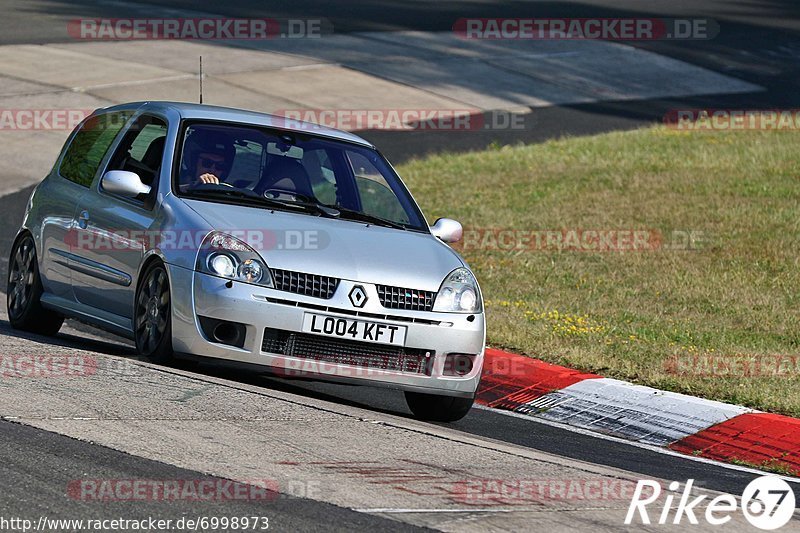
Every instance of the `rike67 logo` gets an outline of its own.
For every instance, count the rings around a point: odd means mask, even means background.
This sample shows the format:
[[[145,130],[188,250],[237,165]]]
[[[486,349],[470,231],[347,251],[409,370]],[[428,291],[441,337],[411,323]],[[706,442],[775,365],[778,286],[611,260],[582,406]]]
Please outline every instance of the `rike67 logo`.
[[[663,499],[663,507],[660,501],[663,491],[661,483],[651,480],[639,480],[625,519],[625,524],[629,525],[636,522],[648,525],[652,523],[678,525],[688,523],[692,525],[699,525],[698,517],[703,518],[709,525],[726,525],[740,509],[747,521],[756,528],[763,530],[776,530],[788,524],[795,512],[795,495],[790,484],[778,476],[768,475],[757,478],[748,484],[741,497],[741,503],[731,494],[722,494],[708,501],[709,495],[699,495],[693,498],[692,490],[694,479],[688,480],[680,494],[676,493],[680,487],[679,482],[671,482]]]

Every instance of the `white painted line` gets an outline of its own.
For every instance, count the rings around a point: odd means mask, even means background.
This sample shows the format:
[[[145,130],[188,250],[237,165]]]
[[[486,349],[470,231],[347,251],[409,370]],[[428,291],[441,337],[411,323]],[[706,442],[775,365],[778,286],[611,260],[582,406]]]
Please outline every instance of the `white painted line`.
[[[328,67],[342,67],[342,65],[335,63],[321,62],[319,63],[314,63],[302,65],[298,65],[283,67],[273,70],[288,71],[294,71],[315,70]]]
[[[642,443],[604,434],[563,423],[511,411],[492,408],[475,403],[474,408],[512,417],[523,419],[531,422],[561,429],[578,434],[612,442],[623,444],[658,453],[731,470],[748,473],[760,476],[768,474],[767,472],[749,467],[720,462],[705,458],[679,453],[668,448]],[[787,481],[800,485],[800,478],[789,477],[777,474],[773,474]]]
[[[657,389],[608,378],[584,380],[521,405],[515,411],[604,433],[608,433],[644,443],[664,446],[739,415],[754,412],[748,408]]]
[[[518,509],[514,508],[504,508],[498,509],[494,508],[456,509],[413,509],[391,508],[370,508],[362,509],[356,508],[352,511],[374,514],[398,514],[415,513],[419,514],[434,513],[535,513],[550,512],[554,509],[536,508],[522,508]],[[557,508],[558,512],[604,510],[609,510],[623,508],[627,508],[627,504],[623,507],[590,507],[568,508]]]
[[[198,78],[199,74],[180,74],[176,75],[154,78],[134,80],[84,86],[72,87],[70,90],[74,92],[83,92],[96,89],[110,88],[115,87],[143,85],[158,82],[176,81],[185,79]]]
[[[478,512],[483,513],[505,513],[525,511],[521,509],[498,509],[494,508],[456,509],[414,509],[392,508],[368,508],[366,509],[353,509],[354,511],[373,514],[378,513],[396,513],[400,514],[415,513],[474,513]],[[537,512],[541,510],[527,510],[531,512]]]

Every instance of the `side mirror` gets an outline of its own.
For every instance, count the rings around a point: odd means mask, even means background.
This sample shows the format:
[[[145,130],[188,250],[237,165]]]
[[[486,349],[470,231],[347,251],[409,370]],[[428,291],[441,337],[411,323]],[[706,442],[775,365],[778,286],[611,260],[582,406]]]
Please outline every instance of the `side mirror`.
[[[454,220],[446,218],[439,218],[430,229],[433,235],[446,243],[455,243],[461,240],[463,233],[463,229],[461,224]]]
[[[105,173],[101,179],[101,185],[104,190],[114,194],[130,198],[134,198],[141,194],[149,194],[152,188],[144,184],[136,173],[128,171],[118,170],[113,170]]]

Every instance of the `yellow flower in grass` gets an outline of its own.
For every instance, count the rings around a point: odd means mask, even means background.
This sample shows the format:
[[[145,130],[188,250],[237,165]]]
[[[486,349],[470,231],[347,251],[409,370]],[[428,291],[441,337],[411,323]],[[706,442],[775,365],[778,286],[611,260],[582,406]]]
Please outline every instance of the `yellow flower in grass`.
[[[542,322],[549,325],[551,332],[557,336],[568,337],[579,337],[605,333],[606,327],[596,322],[586,315],[579,315],[559,312],[558,310],[538,312],[532,311],[526,311],[525,315],[531,322]]]

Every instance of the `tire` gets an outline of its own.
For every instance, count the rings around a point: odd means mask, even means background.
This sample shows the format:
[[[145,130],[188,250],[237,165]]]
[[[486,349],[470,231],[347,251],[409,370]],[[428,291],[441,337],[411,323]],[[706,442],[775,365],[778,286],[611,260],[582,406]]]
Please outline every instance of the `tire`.
[[[154,262],[147,267],[136,290],[134,312],[134,336],[138,353],[146,357],[154,363],[165,364],[173,362],[171,323],[171,297],[166,269],[161,262]]]
[[[43,290],[37,262],[35,243],[31,234],[25,234],[18,239],[12,248],[8,268],[7,299],[7,309],[10,323],[13,328],[33,333],[42,334],[51,336],[56,335],[63,323],[64,317],[53,311],[43,308],[40,300]]]
[[[463,418],[470,410],[474,402],[474,397],[470,398],[462,398],[421,393],[406,391],[405,394],[406,403],[416,418],[427,421],[446,422],[454,422]]]

